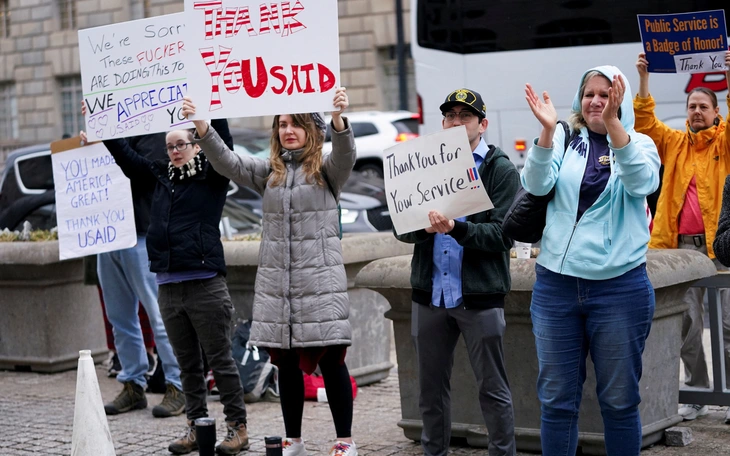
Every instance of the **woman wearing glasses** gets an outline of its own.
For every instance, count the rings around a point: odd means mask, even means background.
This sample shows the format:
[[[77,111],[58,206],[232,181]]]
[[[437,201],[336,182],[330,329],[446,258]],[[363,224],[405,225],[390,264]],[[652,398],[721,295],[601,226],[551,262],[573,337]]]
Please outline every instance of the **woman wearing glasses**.
[[[166,149],[169,160],[151,161],[140,155],[122,138],[103,142],[129,180],[146,182],[153,194],[147,244],[151,271],[157,274],[159,308],[172,346],[181,369],[182,386],[186,401],[187,426],[183,435],[168,446],[172,454],[186,454],[198,449],[194,420],[208,416],[201,345],[213,372],[226,418],[227,437],[216,449],[219,454],[237,454],[249,446],[246,425],[246,414],[239,374],[231,353],[231,319],[234,311],[225,280],[226,269],[219,225],[230,181],[215,171],[200,148],[193,140],[193,132],[189,130],[173,130],[166,135]],[[214,120],[213,125],[230,148],[233,144],[226,120]]]
[[[272,360],[279,368],[279,386],[282,410],[287,438],[283,443],[285,456],[307,455],[301,433],[304,397],[303,371],[311,374],[318,365],[325,380],[325,387],[338,439],[330,451],[330,456],[355,456],[357,452],[351,436],[353,401],[349,373],[344,361],[347,347],[351,342],[347,285],[340,243],[337,204],[340,190],[350,174],[356,157],[352,130],[341,114],[348,104],[345,88],[337,88],[333,102],[335,110],[332,114],[332,153],[322,156],[326,125],[320,114],[285,114],[275,116],[272,126],[270,159],[236,155],[220,138],[213,124],[210,129],[206,121],[194,121],[202,145],[216,170],[238,184],[252,188],[263,196],[263,229],[253,308],[253,319],[250,343],[270,348]],[[195,105],[186,97],[182,111],[185,116],[195,114]]]

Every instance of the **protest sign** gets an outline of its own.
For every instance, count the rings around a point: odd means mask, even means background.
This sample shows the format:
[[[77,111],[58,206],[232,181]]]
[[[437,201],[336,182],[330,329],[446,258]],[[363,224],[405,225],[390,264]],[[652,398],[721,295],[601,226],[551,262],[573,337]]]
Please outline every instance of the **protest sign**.
[[[90,141],[132,136],[168,131],[174,127],[186,128],[194,126],[180,115],[182,100],[187,91],[186,71],[183,57],[186,53],[184,13],[178,13],[94,28],[79,30],[78,35],[83,97],[87,107],[86,130]]]
[[[51,144],[60,257],[61,260],[123,249],[136,245],[136,230],[130,183],[104,145],[100,142],[79,148],[80,137],[59,141]]]
[[[309,112],[332,111],[334,92],[339,83],[339,46],[337,0],[295,0],[280,2],[262,2],[250,0],[185,0],[188,54],[184,57],[189,80],[189,93],[197,109],[195,118],[225,118]]]
[[[396,232],[402,234],[431,226],[428,217],[429,210],[437,210],[450,219],[466,216],[493,208],[477,170],[464,125],[416,138],[384,150],[384,173],[388,207]]]
[[[724,10],[712,10],[699,12],[659,15],[637,15],[638,19],[642,43],[648,60],[648,71],[660,73],[702,73],[726,71],[724,60],[728,44]]]

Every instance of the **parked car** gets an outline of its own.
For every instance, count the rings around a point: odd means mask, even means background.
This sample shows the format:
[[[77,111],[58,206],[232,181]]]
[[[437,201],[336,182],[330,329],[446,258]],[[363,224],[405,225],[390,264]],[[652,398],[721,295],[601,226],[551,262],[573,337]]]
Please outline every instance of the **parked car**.
[[[42,144],[23,148],[13,152],[7,158],[4,171],[0,179],[0,229],[7,228],[14,230],[20,229],[24,221],[28,220],[35,229],[50,229],[56,225],[55,202],[55,196],[50,148],[50,144]]]
[[[234,143],[234,151],[240,154],[249,154],[265,158],[268,157],[270,149],[270,133],[265,131],[248,128],[230,128],[230,132]]]
[[[343,187],[340,198],[341,214],[343,233],[386,231],[392,230],[392,222],[388,211],[383,180],[379,177],[371,174],[354,171]],[[244,155],[252,155],[263,158],[268,158],[270,150],[268,142],[270,135],[256,130],[242,129],[235,129],[231,131],[234,139],[234,152]],[[262,209],[262,198],[258,193],[246,187],[231,182],[233,189],[229,194],[229,199],[233,199],[239,204],[248,208],[259,216],[263,216]],[[262,134],[265,134],[265,148],[255,151],[256,146],[251,148],[251,144],[264,145]]]
[[[346,116],[350,122],[355,138],[357,153],[357,160],[354,169],[364,174],[375,177],[383,178],[383,151],[390,147],[418,136],[418,114],[405,111],[382,112],[376,111],[365,111],[361,112],[348,112]],[[331,134],[328,126],[323,152],[328,153],[332,150]],[[327,116],[326,120],[329,125],[331,117]]]
[[[10,154],[6,162],[6,167],[0,179],[0,229],[20,230],[24,221],[29,221],[34,229],[51,229],[57,225],[55,203],[55,195],[50,147],[49,143],[20,149]],[[223,234],[229,227],[231,235],[261,231],[261,215],[254,212],[248,207],[240,205],[231,196],[237,188],[232,184],[223,211],[223,217],[228,219],[226,229],[222,229]]]

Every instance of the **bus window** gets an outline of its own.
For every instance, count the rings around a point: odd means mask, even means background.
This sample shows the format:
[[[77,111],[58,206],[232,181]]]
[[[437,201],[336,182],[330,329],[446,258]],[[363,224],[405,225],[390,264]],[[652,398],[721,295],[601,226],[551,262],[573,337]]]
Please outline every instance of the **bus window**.
[[[638,42],[640,38],[636,14],[663,14],[716,9],[724,9],[726,1],[709,0],[691,1],[663,0],[606,0],[602,1],[578,0],[547,0],[537,3],[531,0],[514,0],[499,2],[483,0],[418,0],[416,10],[417,18],[416,25],[418,46],[425,48],[465,54],[585,45]]]

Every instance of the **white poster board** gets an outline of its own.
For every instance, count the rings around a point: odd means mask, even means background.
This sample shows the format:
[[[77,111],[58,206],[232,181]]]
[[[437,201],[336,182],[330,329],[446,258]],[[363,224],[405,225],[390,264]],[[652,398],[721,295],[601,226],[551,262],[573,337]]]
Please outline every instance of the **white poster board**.
[[[189,81],[188,92],[196,106],[196,118],[226,118],[310,112],[333,111],[334,91],[340,84],[339,46],[337,0],[292,0],[284,2],[265,2],[250,0],[184,0],[187,29],[185,62]]]
[[[78,35],[83,97],[87,107],[85,122],[89,141],[94,141],[168,131],[174,128],[189,128],[193,125],[181,116],[182,98],[187,94],[187,80],[184,59],[186,52],[186,29],[184,12],[92,28],[78,31]]]
[[[432,210],[437,210],[450,220],[488,210],[493,207],[478,173],[464,126],[459,126],[416,138],[387,149],[383,153],[383,162],[387,200],[390,215],[397,233],[402,234],[430,227],[428,213]]]
[[[52,153],[52,161],[55,190],[60,259],[68,259],[128,248],[136,245],[137,238],[130,182],[116,164],[114,159],[102,143],[95,143],[88,146]]]

